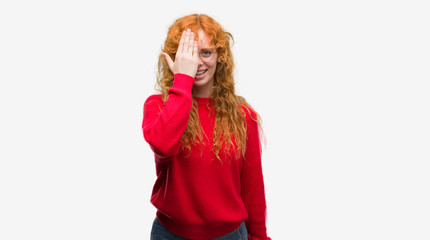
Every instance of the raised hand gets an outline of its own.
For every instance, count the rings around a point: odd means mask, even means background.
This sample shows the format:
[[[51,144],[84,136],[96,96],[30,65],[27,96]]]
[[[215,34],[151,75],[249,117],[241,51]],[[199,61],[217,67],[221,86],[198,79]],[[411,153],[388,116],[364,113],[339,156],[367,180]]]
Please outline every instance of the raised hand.
[[[174,74],[179,73],[186,74],[194,78],[196,74],[198,66],[198,60],[199,56],[197,43],[194,39],[194,33],[188,28],[186,32],[185,30],[182,34],[176,54],[174,62],[167,53],[162,53],[170,69]]]

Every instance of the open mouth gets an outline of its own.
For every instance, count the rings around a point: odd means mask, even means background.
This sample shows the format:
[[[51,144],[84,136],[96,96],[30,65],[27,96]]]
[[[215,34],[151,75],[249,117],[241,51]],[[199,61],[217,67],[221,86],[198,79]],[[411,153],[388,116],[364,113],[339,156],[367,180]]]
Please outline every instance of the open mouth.
[[[198,72],[197,71],[196,76],[198,76],[202,75],[207,72],[208,69],[205,70],[200,72]]]

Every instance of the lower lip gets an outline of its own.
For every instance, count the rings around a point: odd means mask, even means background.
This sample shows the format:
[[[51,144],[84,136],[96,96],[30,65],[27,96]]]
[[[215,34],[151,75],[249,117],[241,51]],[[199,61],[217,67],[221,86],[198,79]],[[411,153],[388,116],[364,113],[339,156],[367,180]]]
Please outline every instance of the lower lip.
[[[199,75],[196,75],[195,79],[198,80],[200,80],[204,78],[208,70],[206,70],[203,74]]]

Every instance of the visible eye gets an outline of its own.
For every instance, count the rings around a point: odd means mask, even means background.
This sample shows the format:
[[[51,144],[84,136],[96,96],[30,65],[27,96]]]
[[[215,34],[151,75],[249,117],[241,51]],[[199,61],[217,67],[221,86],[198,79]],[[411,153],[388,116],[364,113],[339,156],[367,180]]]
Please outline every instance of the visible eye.
[[[202,50],[201,53],[203,56],[211,56],[211,55],[213,52],[209,50]]]

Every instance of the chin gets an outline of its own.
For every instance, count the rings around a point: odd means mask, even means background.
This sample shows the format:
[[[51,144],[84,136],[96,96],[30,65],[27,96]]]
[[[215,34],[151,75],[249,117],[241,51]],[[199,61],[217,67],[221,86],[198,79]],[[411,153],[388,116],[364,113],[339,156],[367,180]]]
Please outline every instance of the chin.
[[[204,86],[211,82],[211,80],[206,78],[199,80],[195,80],[194,85],[194,86],[198,86],[199,87]]]
[[[194,85],[198,86],[202,86],[206,84],[208,81],[207,79],[204,79],[200,80],[195,80]]]

